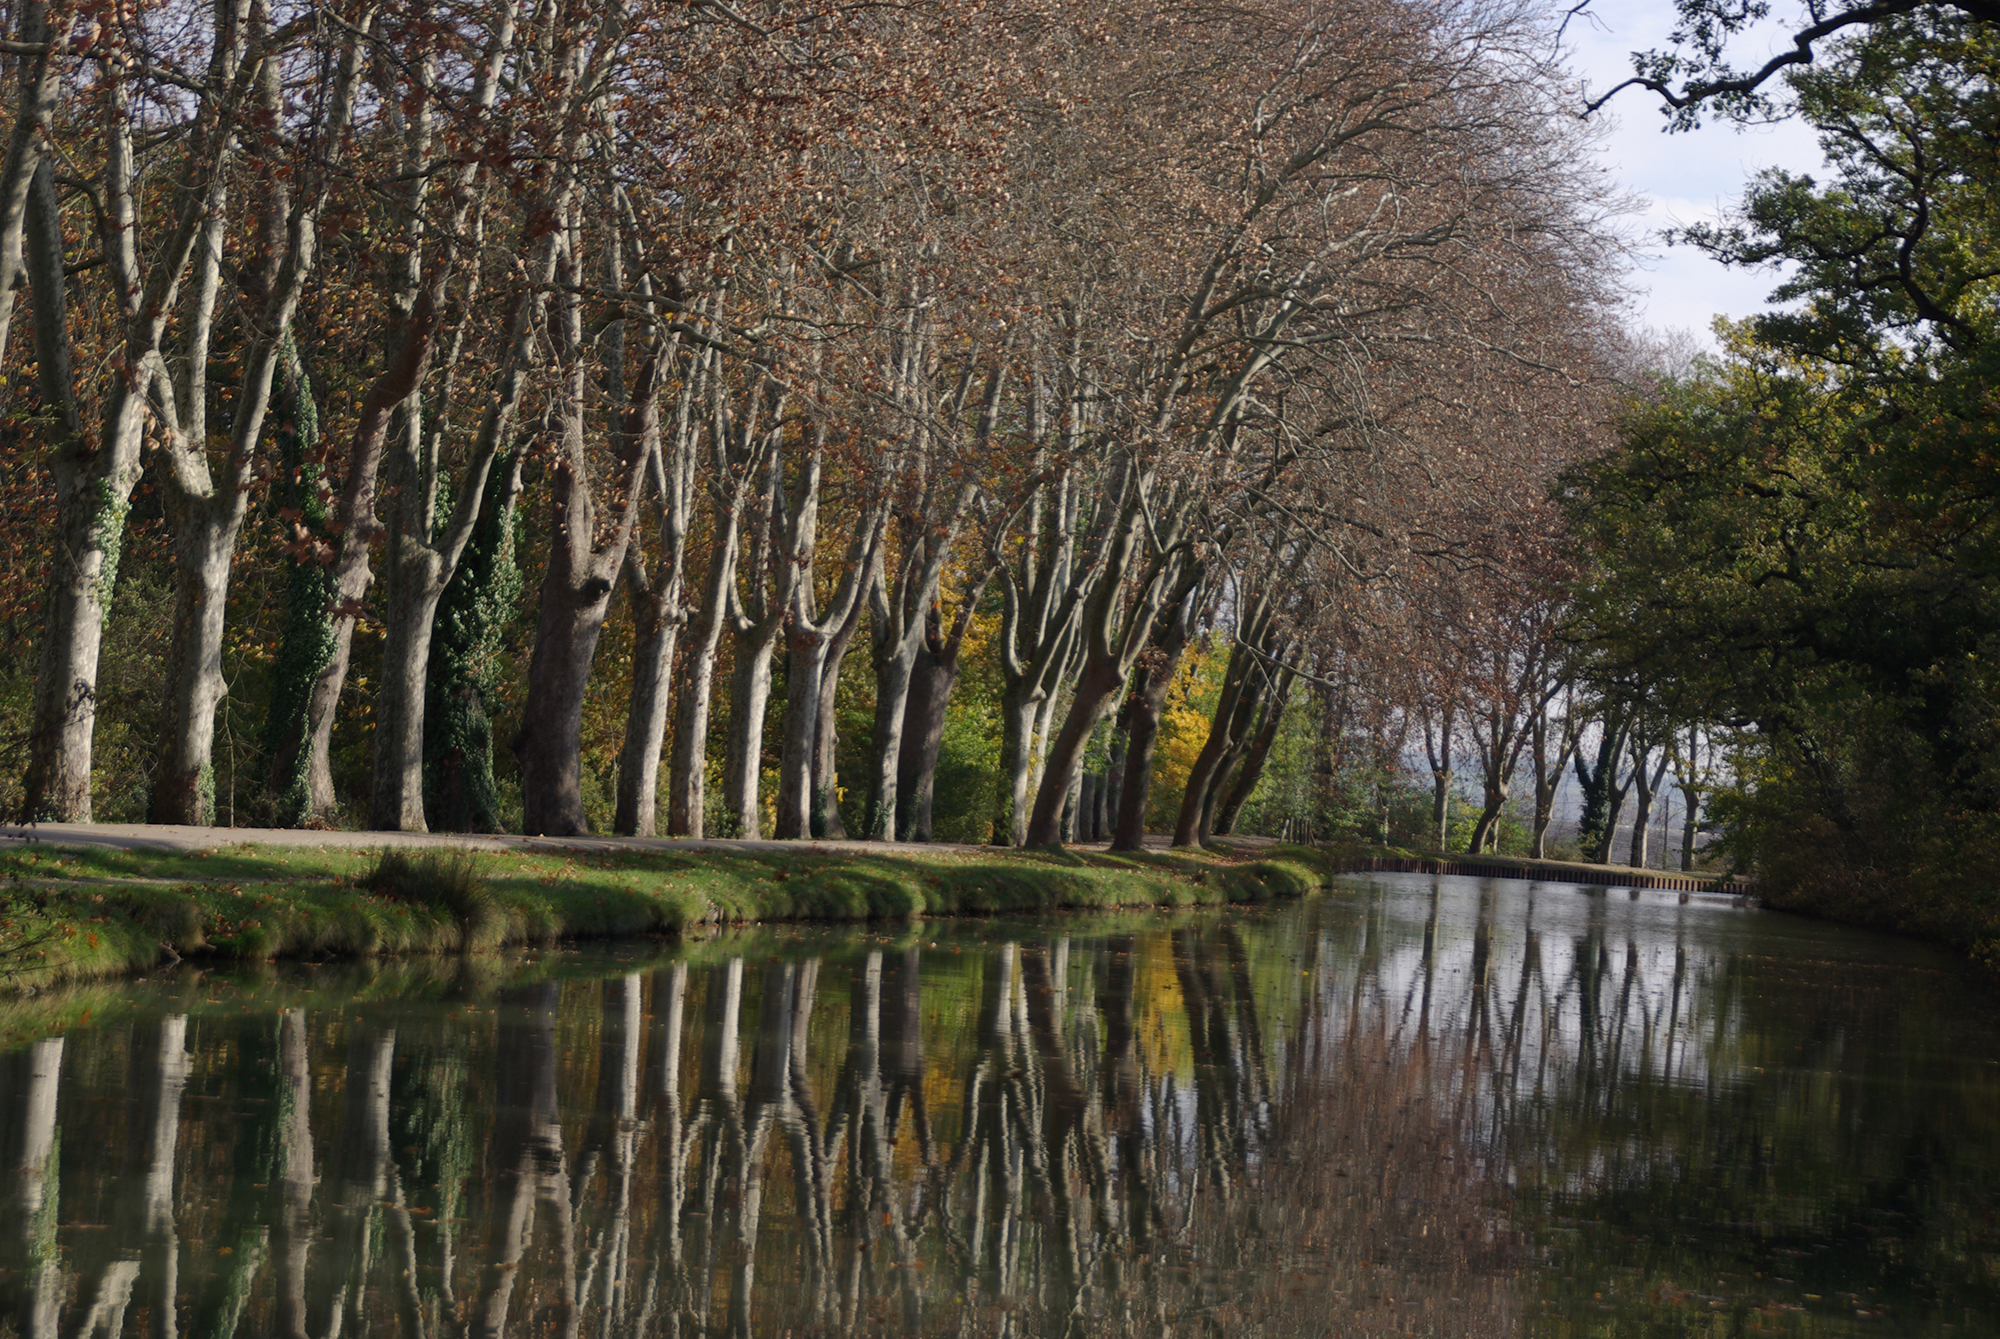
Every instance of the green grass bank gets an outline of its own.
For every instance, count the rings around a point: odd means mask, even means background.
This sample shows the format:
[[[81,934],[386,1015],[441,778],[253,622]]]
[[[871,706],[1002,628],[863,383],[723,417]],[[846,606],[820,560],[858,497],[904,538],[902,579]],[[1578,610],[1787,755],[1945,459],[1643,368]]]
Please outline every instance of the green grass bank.
[[[240,845],[189,853],[39,845],[0,852],[0,990],[19,991],[146,970],[179,957],[246,961],[347,958],[381,954],[448,954],[559,940],[654,934],[681,936],[708,925],[784,921],[851,922],[1079,909],[1221,905],[1299,895],[1324,884],[1333,866],[1312,848],[1286,846],[1250,853],[1219,850],[1111,854],[1099,851],[912,850],[892,854],[817,850],[563,851],[378,850]]]

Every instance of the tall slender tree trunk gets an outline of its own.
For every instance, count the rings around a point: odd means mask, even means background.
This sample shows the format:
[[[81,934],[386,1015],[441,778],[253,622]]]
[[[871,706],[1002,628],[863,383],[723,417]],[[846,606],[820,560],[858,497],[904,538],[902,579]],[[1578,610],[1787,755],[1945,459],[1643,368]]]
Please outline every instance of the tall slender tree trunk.
[[[1000,764],[1004,787],[994,819],[994,840],[999,845],[1017,847],[1024,845],[1032,800],[1033,738],[1042,703],[1038,696],[1029,696],[1026,687],[1011,684],[1004,690],[1001,706],[1002,729]]]
[[[69,356],[64,249],[52,170],[45,159],[34,174],[26,207],[25,236],[34,303],[38,379],[44,404],[56,414],[49,445],[57,498],[55,549],[42,616],[42,638],[31,716],[23,818],[87,823],[91,816],[91,763],[99,651],[115,588],[130,496],[139,478],[139,451],[146,412],[142,394],[129,378],[122,380],[105,409],[100,446],[92,451],[81,429]]]
[[[60,13],[60,31],[50,32],[50,5],[44,0],[27,0],[18,9],[17,39],[31,48],[16,64],[18,99],[4,158],[0,160],[0,361],[5,359],[20,282],[25,276],[25,235],[31,219],[31,196],[37,176],[44,172],[43,139],[58,100],[68,47],[68,15]],[[37,298],[50,296],[44,289]]]
[[[786,699],[782,715],[775,837],[786,840],[808,839],[813,835],[814,763],[819,744],[820,701],[830,640],[827,634],[793,619],[786,631]]]
[[[1177,616],[1161,635],[1151,653],[1139,662],[1139,678],[1125,706],[1126,743],[1123,774],[1119,787],[1119,802],[1111,837],[1112,851],[1139,851],[1144,847],[1146,810],[1163,706],[1190,638],[1186,620]]]
[[[1260,700],[1260,687],[1269,682],[1269,673],[1244,640],[1240,629],[1206,741],[1192,766],[1177,819],[1174,840],[1175,846],[1197,846],[1206,841],[1217,795],[1230,768],[1246,744]],[[1262,640],[1262,628],[1250,630],[1249,635]]]
[[[211,759],[217,709],[225,690],[221,661],[229,572],[245,506],[241,494],[219,500],[221,506],[195,504],[175,525],[176,601],[168,662],[168,713],[164,743],[148,815],[151,822],[205,825],[214,819],[214,779]]]
[[[1683,786],[1682,790],[1684,809],[1682,828],[1682,839],[1679,868],[1683,871],[1692,871],[1695,866],[1695,846],[1699,830],[1699,803],[1701,792],[1698,788]]]
[[[911,676],[899,756],[898,797],[901,810],[896,823],[901,841],[931,842],[936,772],[950,697],[959,670],[956,653],[946,657],[942,648],[933,649],[927,637],[918,649]]]
[[[498,791],[493,772],[493,731],[486,700],[496,685],[503,632],[513,616],[524,582],[515,558],[514,526],[524,455],[517,452],[492,470],[476,527],[437,606],[427,676],[427,703],[423,733],[426,822],[435,831],[499,832],[501,828]]]
[[[425,742],[432,643],[439,608],[489,501],[510,505],[518,490],[518,464],[500,498],[487,497],[496,463],[511,450],[517,411],[528,386],[528,372],[536,359],[546,298],[539,290],[523,299],[514,310],[512,340],[495,378],[493,396],[457,485],[451,515],[439,518],[437,505],[441,470],[442,432],[435,428],[426,433],[420,398],[414,394],[404,405],[390,455],[392,505],[384,550],[385,587],[381,610],[386,636],[376,692],[370,827],[380,830],[422,831],[425,827]],[[460,337],[454,336],[438,399],[449,401]],[[551,244],[537,258],[541,277],[553,277],[557,253]]]
[[[765,722],[772,684],[772,666],[778,630],[774,619],[763,625],[755,625],[737,634],[731,680],[730,719],[723,778],[725,814],[733,836],[752,840],[761,836],[761,776]]]
[[[692,647],[686,663],[670,758],[668,831],[671,836],[700,838],[704,833],[709,718],[713,695],[715,662],[727,621],[728,591],[734,586],[739,512],[732,507],[719,516]]]
[[[1135,465],[1115,494],[1117,511],[1104,538],[1102,564],[1079,628],[1084,660],[1064,722],[1049,748],[1028,828],[1027,845],[1049,845],[1055,842],[1091,733],[1124,689],[1129,673],[1153,638],[1158,618],[1192,619],[1189,603],[1205,574],[1205,565],[1175,549],[1175,524],[1145,524],[1144,532],[1161,549],[1139,572],[1134,590],[1123,590],[1138,553],[1142,528],[1142,500],[1151,484]]]
[[[328,527],[341,536],[331,575],[333,604],[331,628],[301,627],[301,632],[317,644],[321,667],[311,682],[297,744],[280,748],[279,760],[292,759],[286,771],[302,776],[304,795],[292,819],[303,824],[328,822],[336,806],[331,773],[331,736],[350,664],[358,611],[374,580],[369,557],[372,541],[384,531],[374,512],[380,467],[397,411],[422,382],[434,351],[442,292],[442,273],[436,273],[421,291],[404,325],[398,350],[373,383],[357,417],[348,452],[348,473]],[[296,653],[289,646],[280,656],[288,659]]]
[[[1649,760],[1647,753],[1635,748],[1632,785],[1635,795],[1634,825],[1628,852],[1628,863],[1635,868],[1646,868],[1649,860],[1649,837],[1653,802],[1667,771],[1669,757],[1664,750],[1658,763],[1649,774],[1647,767]]]
[[[1547,833],[1552,821],[1554,801],[1565,771],[1578,744],[1578,738],[1566,715],[1557,733],[1555,754],[1550,755],[1550,725],[1548,707],[1556,693],[1551,691],[1531,720],[1529,753],[1533,764],[1534,810],[1530,854],[1537,859],[1545,858],[1547,853]]]
[[[841,671],[859,626],[863,605],[857,601],[847,620],[831,640],[822,674],[814,750],[814,781],[812,835],[819,839],[842,840],[847,836],[839,805],[837,691]]]
[[[913,669],[912,689],[906,707],[906,722],[899,765],[898,794],[908,797],[905,821],[898,821],[908,840],[926,842],[932,838],[935,781],[950,698],[958,675],[964,642],[978,606],[999,567],[991,562],[963,593],[948,632],[940,628],[937,614],[928,614]]]
[[[571,376],[563,431],[565,450],[554,469],[551,490],[553,525],[534,650],[530,659],[522,728],[513,745],[521,769],[524,831],[531,835],[569,836],[589,831],[583,807],[581,752],[582,718],[595,651],[637,518],[646,453],[657,447],[658,414],[657,382],[672,351],[663,343],[657,346],[633,392],[622,434],[623,509],[600,543],[584,451],[583,421],[584,385],[580,366]],[[580,313],[573,307],[565,317],[573,350],[580,344]]]
[[[1427,714],[1423,719],[1423,732],[1426,757],[1433,780],[1432,811],[1432,828],[1435,849],[1442,851],[1447,847],[1453,782],[1455,778],[1455,755],[1456,703],[1447,699],[1435,732]]]
[[[327,194],[325,172],[294,174],[267,162],[259,171],[264,212],[250,220],[267,241],[262,265],[240,281],[243,288],[262,291],[265,300],[237,356],[241,372],[230,412],[229,449],[219,471],[209,468],[208,380],[227,224],[224,187],[218,179],[194,262],[193,307],[182,332],[185,388],[177,392],[161,364],[154,378],[153,405],[163,440],[155,454],[176,543],[176,605],[168,669],[167,724],[150,803],[151,821],[203,825],[214,820],[213,742],[216,710],[226,690],[221,664],[228,580],[253,481],[265,420],[280,374],[295,362],[290,330],[299,300],[317,258],[317,222]],[[342,55],[325,128],[331,143],[341,143],[351,116],[360,61],[359,32],[353,32]],[[281,119],[282,93],[274,65],[264,64],[260,81],[264,114],[272,125]]]
[[[681,622],[673,607],[678,603],[678,574],[669,589],[655,592],[645,588],[643,575],[636,575],[628,584],[634,611],[635,645],[633,656],[633,678],[623,747],[620,755],[614,831],[622,835],[649,837],[655,833],[661,744],[664,739],[671,700],[672,671]]]
[[[429,546],[397,544],[398,527],[392,527],[383,596],[379,609],[385,632],[374,704],[374,762],[368,827],[376,830],[421,832],[427,830],[423,798],[424,733],[428,670],[436,610],[443,590],[443,557]]]
[[[1246,753],[1239,771],[1215,817],[1214,832],[1219,835],[1233,834],[1243,808],[1259,784],[1278,735],[1296,678],[1296,668],[1288,665],[1279,674],[1277,683],[1266,704],[1261,721]]]
[[[823,788],[818,772],[825,715],[821,696],[832,691],[838,668],[828,671],[837,646],[843,655],[877,571],[887,514],[886,507],[864,517],[850,545],[846,569],[825,613],[816,612],[812,554],[817,545],[818,494],[821,475],[820,447],[816,444],[801,474],[799,499],[791,511],[796,519],[787,542],[791,570],[789,610],[784,629],[787,656],[786,699],[782,722],[775,836],[787,840],[811,839],[824,827]]]
[[[1027,845],[1054,846],[1060,842],[1062,821],[1070,807],[1082,758],[1097,724],[1125,684],[1124,666],[1112,658],[1091,658],[1078,681],[1070,710],[1050,747],[1028,828]]]
[[[1586,759],[1580,744],[1573,755],[1573,766],[1583,797],[1579,831],[1579,843],[1586,858],[1594,863],[1609,863],[1610,853],[1629,780],[1623,787],[1616,782],[1633,722],[1622,710],[1612,710],[1602,721],[1594,768]]]
[[[623,364],[624,324],[620,322],[610,368],[611,440],[615,470],[608,492],[619,508],[600,523],[586,445],[587,380],[581,291],[585,275],[582,210],[573,198],[565,201],[559,251],[551,239],[554,273],[561,287],[549,322],[557,349],[571,362],[554,412],[560,414],[562,449],[551,473],[552,524],[535,647],[530,659],[522,727],[513,746],[521,771],[524,832],[565,837],[589,831],[582,795],[582,718],[595,651],[643,507],[645,474],[661,449],[660,386],[678,348],[677,337],[655,332],[642,364],[628,382]],[[621,274],[614,263],[612,282]]]
[[[284,624],[280,637],[266,737],[266,751],[271,760],[270,788],[275,800],[274,821],[281,826],[298,826],[314,812],[309,777],[310,702],[314,687],[335,654],[334,619],[335,578],[331,567],[321,558],[335,549],[325,526],[330,514],[321,488],[327,470],[320,453],[320,423],[310,380],[294,346],[288,350],[282,402],[289,421],[279,433],[281,494],[297,513],[291,556],[286,569]]]
[[[914,668],[914,647],[902,637],[875,638],[876,705],[872,744],[872,766],[866,838],[878,841],[892,841],[898,838],[897,823],[898,794],[903,735],[907,724],[909,695]]]
[[[656,830],[661,752],[672,701],[673,670],[680,632],[690,613],[683,600],[686,551],[695,491],[695,409],[713,359],[704,352],[685,369],[671,445],[647,463],[660,540],[659,571],[649,579],[644,555],[636,541],[628,551],[627,574],[635,626],[634,674],[619,767],[615,831],[623,835],[652,836]]]

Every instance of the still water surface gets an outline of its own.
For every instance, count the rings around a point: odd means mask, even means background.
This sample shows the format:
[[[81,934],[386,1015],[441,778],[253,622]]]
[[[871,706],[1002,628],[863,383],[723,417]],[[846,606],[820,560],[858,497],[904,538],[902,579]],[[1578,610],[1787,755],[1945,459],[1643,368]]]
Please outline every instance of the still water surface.
[[[30,1336],[645,1335],[2000,1335],[2000,1020],[1992,990],[1942,954],[1812,922],[1674,895],[1381,875],[1293,904],[1256,910],[747,933],[694,944],[225,975],[190,971],[0,1013],[0,1150],[8,1176],[0,1230],[0,1333]]]

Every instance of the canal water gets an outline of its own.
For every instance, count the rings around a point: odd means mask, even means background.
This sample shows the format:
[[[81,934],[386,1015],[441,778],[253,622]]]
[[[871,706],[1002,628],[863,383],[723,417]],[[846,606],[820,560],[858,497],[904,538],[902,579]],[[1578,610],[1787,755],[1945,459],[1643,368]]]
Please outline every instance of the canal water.
[[[25,1336],[639,1336],[2000,1335],[2000,1017],[1993,988],[1949,957],[1899,941],[1693,896],[1383,874],[1285,905],[1241,910],[745,931],[699,942],[229,974],[191,970],[0,1006],[0,1334]]]

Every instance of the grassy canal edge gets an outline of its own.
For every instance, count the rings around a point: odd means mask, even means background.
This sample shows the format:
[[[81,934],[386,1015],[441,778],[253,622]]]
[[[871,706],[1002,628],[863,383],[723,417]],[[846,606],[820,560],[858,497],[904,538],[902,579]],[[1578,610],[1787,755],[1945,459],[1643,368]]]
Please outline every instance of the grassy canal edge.
[[[907,852],[800,850],[583,851],[233,846],[185,852],[39,845],[0,852],[0,992],[18,992],[145,971],[177,959],[228,961],[359,958],[383,954],[452,954],[555,941],[645,935],[688,937],[711,925],[771,922],[857,922],[1066,910],[1214,906],[1297,896],[1325,885],[1339,864],[1329,853],[1302,846],[1111,854],[1104,851],[910,848]]]

